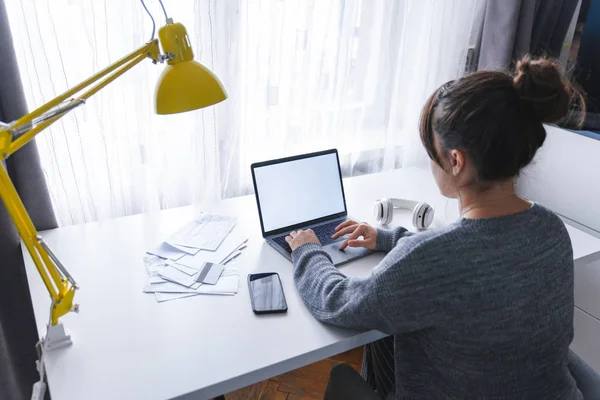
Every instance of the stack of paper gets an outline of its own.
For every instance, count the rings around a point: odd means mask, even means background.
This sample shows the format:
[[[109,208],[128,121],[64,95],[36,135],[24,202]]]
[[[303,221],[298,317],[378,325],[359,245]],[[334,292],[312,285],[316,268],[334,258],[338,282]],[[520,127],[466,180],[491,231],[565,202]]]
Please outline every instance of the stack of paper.
[[[151,255],[145,255],[144,260],[149,277],[147,282],[143,289],[144,293],[153,293],[159,302],[195,295],[207,294],[220,295],[233,295],[237,293],[239,289],[239,274],[236,268],[225,268],[216,264],[208,263],[210,267],[221,269],[217,278],[214,284],[208,284],[201,281],[201,274],[202,270],[182,270],[180,265],[169,260],[165,260],[159,257]]]
[[[199,218],[187,224],[166,240],[154,248],[148,251],[148,253],[163,258],[177,261],[186,256],[188,260],[194,256],[200,253],[200,258],[205,261],[216,262],[222,262],[247,241],[237,233],[230,234],[236,223],[235,219],[216,214],[202,214]]]
[[[227,217],[215,214],[202,214],[199,218],[189,223],[162,243],[148,252],[144,259],[149,278],[144,288],[144,292],[153,293],[159,302],[202,294],[225,295],[232,295],[238,292],[239,284],[239,272],[235,269],[223,266],[236,258],[246,246],[247,240],[238,232],[234,231],[235,220]]]
[[[205,214],[190,222],[166,240],[167,243],[185,252],[187,252],[184,248],[200,249],[212,251],[215,251],[233,228],[236,224],[236,220],[219,214]]]

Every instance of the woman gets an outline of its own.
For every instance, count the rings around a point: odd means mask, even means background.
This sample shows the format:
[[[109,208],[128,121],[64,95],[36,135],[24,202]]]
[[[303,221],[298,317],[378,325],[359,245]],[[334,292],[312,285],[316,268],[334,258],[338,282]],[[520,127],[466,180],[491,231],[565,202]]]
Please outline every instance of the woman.
[[[431,161],[431,168],[442,195],[459,199],[461,219],[442,229],[413,234],[402,227],[389,231],[350,221],[339,226],[334,237],[350,234],[340,248],[360,246],[389,253],[368,277],[348,278],[335,268],[311,231],[292,232],[286,239],[292,249],[297,289],[310,311],[320,321],[347,328],[380,330],[394,336],[395,394],[396,399],[582,399],[567,364],[568,347],[573,338],[573,255],[569,236],[561,220],[549,210],[516,196],[513,180],[531,160],[546,138],[543,123],[558,122],[566,117],[575,98],[583,105],[580,94],[573,88],[555,60],[525,58],[518,62],[515,77],[501,72],[478,72],[441,86],[427,101],[420,121],[420,135]]]

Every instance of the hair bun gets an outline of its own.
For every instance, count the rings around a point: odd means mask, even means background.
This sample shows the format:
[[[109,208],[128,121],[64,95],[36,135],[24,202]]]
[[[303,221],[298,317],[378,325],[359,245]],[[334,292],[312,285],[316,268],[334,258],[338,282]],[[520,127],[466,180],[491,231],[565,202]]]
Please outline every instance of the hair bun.
[[[555,123],[564,120],[568,115],[575,97],[581,98],[581,94],[573,87],[559,63],[555,60],[547,58],[533,58],[526,56],[517,62],[516,69],[516,75],[513,80],[514,86],[523,102],[532,110],[540,121],[546,123]]]

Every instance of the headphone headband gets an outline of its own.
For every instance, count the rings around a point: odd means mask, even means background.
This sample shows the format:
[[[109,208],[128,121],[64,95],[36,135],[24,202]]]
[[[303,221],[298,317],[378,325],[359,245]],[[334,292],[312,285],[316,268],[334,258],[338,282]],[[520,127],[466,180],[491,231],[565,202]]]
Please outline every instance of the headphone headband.
[[[419,202],[410,200],[392,198],[387,199],[390,200],[395,208],[405,209],[412,210],[419,204]]]
[[[384,198],[376,201],[374,207],[374,215],[377,221],[385,225],[389,224],[393,218],[393,209],[396,208],[411,210],[413,213],[412,218],[412,222],[415,227],[420,230],[427,229],[432,223],[434,215],[434,208],[424,202],[420,202],[409,200],[393,198]]]

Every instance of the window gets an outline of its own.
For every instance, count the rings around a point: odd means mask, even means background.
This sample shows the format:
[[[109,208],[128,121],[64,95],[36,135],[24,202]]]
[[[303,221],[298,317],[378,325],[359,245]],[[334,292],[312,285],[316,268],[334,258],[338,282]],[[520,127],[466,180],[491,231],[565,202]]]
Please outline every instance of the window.
[[[251,162],[336,147],[340,152],[345,174],[352,175],[400,167],[406,163],[426,160],[417,135],[418,115],[426,97],[439,85],[463,72],[476,0],[395,1],[335,0],[246,0],[165,1],[169,15],[186,26],[197,58],[216,72],[228,90],[229,100],[212,108],[178,115],[160,116],[153,114],[153,88],[162,67],[143,62],[96,95],[92,100],[37,137],[38,146],[56,213],[61,224],[70,224],[190,204],[198,201],[249,194],[252,189],[249,166]],[[137,0],[112,1],[74,0],[6,0],[28,105],[33,109],[142,45],[150,38],[151,23]],[[160,27],[164,21],[156,1],[146,0]]]

